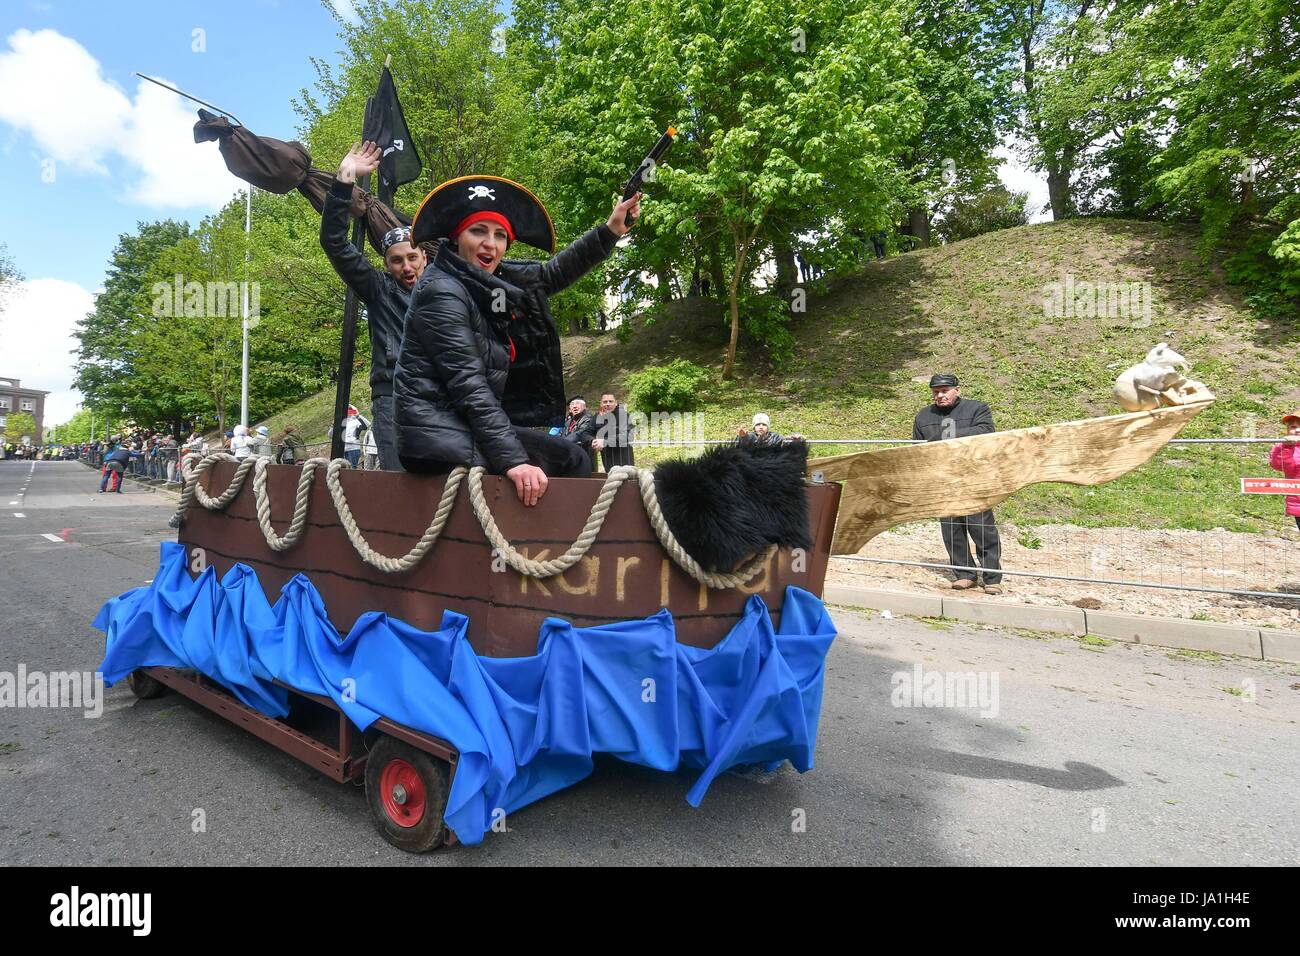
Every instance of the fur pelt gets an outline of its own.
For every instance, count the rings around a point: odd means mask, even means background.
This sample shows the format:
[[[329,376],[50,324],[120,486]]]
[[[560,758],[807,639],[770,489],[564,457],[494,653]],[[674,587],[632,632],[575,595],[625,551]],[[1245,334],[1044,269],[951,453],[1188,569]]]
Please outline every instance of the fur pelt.
[[[695,459],[666,461],[655,468],[655,483],[661,510],[674,534],[691,556],[709,571],[731,572],[740,562],[772,544],[790,548],[812,548],[805,480],[807,445],[801,440],[789,440],[769,447],[745,441],[713,447]]]

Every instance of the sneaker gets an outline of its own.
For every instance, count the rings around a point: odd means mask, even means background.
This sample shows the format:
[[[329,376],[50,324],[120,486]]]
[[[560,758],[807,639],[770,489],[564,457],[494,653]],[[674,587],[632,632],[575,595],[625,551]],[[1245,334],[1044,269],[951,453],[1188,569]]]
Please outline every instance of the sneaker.
[[[984,585],[984,593],[992,595],[999,595],[1003,593],[1003,590],[1001,586],[996,584]]]
[[[964,590],[972,588],[976,585],[974,579],[957,579],[951,583],[951,588],[957,590]]]

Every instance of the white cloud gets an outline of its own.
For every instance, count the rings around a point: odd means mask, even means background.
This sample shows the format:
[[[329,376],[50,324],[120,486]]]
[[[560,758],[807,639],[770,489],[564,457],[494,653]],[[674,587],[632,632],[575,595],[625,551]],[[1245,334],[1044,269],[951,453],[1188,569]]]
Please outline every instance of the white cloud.
[[[131,121],[119,151],[144,174],[132,190],[132,198],[147,205],[158,207],[189,206],[220,207],[235,193],[247,187],[227,170],[216,143],[195,144],[192,127],[197,119],[195,107],[188,101],[154,84],[140,80]]]
[[[1028,204],[1029,222],[1034,223],[1052,221],[1053,217],[1048,204],[1049,197],[1046,180],[1030,169],[1022,159],[1023,148],[1020,142],[1007,139],[994,152],[994,156],[1000,159],[1002,163],[998,170],[999,177],[1003,185],[1012,192],[1027,192],[1029,196]]]
[[[197,115],[189,102],[151,83],[139,80],[133,99],[103,74],[100,64],[79,42],[49,29],[34,31],[19,29],[8,37],[9,49],[0,53],[0,121],[30,135],[45,158],[55,160],[55,177],[75,173],[109,174],[108,160],[123,161],[132,172],[124,177],[126,198],[154,207],[219,207],[243,186],[226,170],[215,144],[194,144],[191,131]]]
[[[78,321],[93,308],[93,294],[77,284],[57,279],[44,278],[21,282],[6,298],[4,310],[0,317],[0,376],[19,378],[21,386],[52,391],[46,399],[44,421],[47,426],[65,422],[74,414],[81,395],[72,388],[74,359],[70,351],[78,344],[73,334]]]
[[[332,5],[337,14],[346,22],[352,24],[358,23],[360,19],[355,7],[355,0],[331,0]]]
[[[131,114],[131,103],[125,94],[102,76],[99,64],[79,43],[49,29],[32,32],[21,28],[8,38],[10,50],[0,54],[0,120],[31,133],[40,149],[58,162],[79,169],[107,172],[101,161],[120,138],[122,127]]]

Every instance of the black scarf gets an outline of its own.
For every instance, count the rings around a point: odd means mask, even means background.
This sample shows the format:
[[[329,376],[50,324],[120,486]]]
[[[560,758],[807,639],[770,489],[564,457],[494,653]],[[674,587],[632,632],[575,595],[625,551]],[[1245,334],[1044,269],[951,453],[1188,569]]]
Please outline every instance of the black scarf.
[[[452,250],[452,244],[444,239],[439,245],[435,258],[435,265],[461,281],[480,311],[503,331],[512,314],[524,310],[526,299],[525,291],[501,278],[469,263]],[[499,304],[502,300],[504,294],[505,309],[501,310]]]

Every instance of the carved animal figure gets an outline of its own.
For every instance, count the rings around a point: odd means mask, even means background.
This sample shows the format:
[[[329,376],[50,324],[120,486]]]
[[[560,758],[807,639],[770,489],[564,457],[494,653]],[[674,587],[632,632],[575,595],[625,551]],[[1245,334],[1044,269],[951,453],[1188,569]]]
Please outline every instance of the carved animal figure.
[[[1152,410],[1164,404],[1178,405],[1194,399],[1186,397],[1181,393],[1182,385],[1191,384],[1204,391],[1204,386],[1199,383],[1191,383],[1177,370],[1178,366],[1190,371],[1190,365],[1185,358],[1170,348],[1167,343],[1160,343],[1149,351],[1144,361],[1129,368],[1117,378],[1114,391],[1118,401],[1128,411]]]

